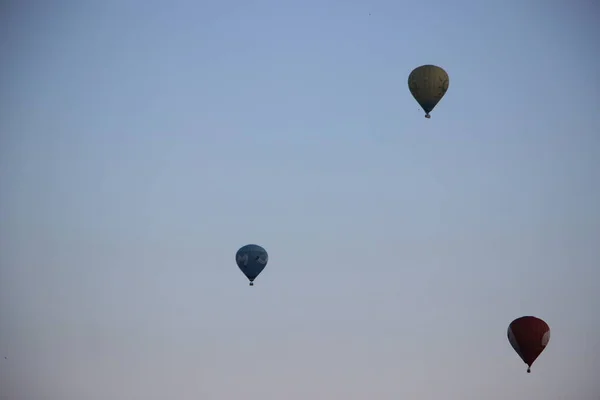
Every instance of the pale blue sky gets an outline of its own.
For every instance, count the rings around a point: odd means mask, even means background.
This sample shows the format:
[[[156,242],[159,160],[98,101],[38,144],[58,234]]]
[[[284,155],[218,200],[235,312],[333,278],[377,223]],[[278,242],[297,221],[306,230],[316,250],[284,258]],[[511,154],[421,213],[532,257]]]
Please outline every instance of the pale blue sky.
[[[7,9],[1,19],[0,114],[0,354],[0,398],[10,400],[240,400],[543,399],[598,400],[600,361],[600,120],[598,43],[600,8],[591,1],[294,1],[64,1]],[[509,322],[523,315],[536,315],[550,324],[553,338],[529,375],[505,336]],[[430,63],[442,66],[450,74],[450,89],[427,121],[407,90],[407,76],[414,67]],[[235,251],[246,243],[259,243],[270,252],[269,264],[252,289],[235,264]]]

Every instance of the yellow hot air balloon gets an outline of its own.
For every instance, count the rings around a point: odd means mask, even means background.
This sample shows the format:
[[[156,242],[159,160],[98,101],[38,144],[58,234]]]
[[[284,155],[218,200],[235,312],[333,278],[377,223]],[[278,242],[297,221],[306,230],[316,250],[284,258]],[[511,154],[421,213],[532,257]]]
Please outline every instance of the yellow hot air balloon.
[[[410,74],[408,78],[408,84],[410,92],[418,103],[426,113],[425,117],[430,118],[429,114],[443,97],[448,89],[449,85],[449,76],[443,68],[433,65],[423,65],[414,69]]]

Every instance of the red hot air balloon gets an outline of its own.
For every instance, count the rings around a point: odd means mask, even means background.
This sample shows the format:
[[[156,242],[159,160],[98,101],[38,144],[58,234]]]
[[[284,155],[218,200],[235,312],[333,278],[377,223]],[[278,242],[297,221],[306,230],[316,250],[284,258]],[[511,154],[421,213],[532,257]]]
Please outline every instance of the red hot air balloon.
[[[509,342],[515,351],[528,366],[527,372],[531,373],[531,366],[548,344],[550,337],[550,329],[546,322],[538,318],[531,316],[525,316],[516,319],[509,325],[507,334]]]

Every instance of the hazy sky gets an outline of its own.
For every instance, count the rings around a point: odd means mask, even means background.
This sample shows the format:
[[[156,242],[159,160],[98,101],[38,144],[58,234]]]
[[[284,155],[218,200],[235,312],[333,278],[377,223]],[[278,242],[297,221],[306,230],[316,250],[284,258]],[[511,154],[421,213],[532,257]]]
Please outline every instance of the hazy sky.
[[[600,130],[599,69],[600,6],[591,1],[315,1],[56,1],[3,9],[0,25],[0,395],[1,400],[280,400],[505,399],[598,400],[600,396]],[[529,373],[506,339],[507,324],[521,315],[535,315],[549,322],[553,338]],[[408,91],[407,76],[414,67],[430,63],[442,66],[450,74],[450,89],[427,121]],[[235,251],[247,242],[263,245],[270,254],[269,264],[252,289],[235,264]]]

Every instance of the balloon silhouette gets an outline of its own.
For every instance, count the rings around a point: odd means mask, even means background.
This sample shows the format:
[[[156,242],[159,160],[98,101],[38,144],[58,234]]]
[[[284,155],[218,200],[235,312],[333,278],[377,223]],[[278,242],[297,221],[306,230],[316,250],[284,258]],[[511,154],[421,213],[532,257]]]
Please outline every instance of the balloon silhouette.
[[[237,265],[250,282],[250,286],[254,286],[254,281],[263,270],[265,268],[268,261],[268,254],[263,247],[253,244],[248,244],[239,249],[236,254],[236,261]]]
[[[508,328],[507,334],[509,342],[515,351],[528,366],[527,372],[531,373],[531,367],[534,362],[544,350],[549,342],[550,338],[550,329],[546,322],[538,318],[531,316],[524,316],[511,322]]]
[[[426,113],[425,117],[430,118],[430,113],[444,96],[449,86],[449,76],[442,68],[434,65],[423,65],[414,69],[410,74],[408,78],[408,84],[410,92],[417,102],[423,109]]]

